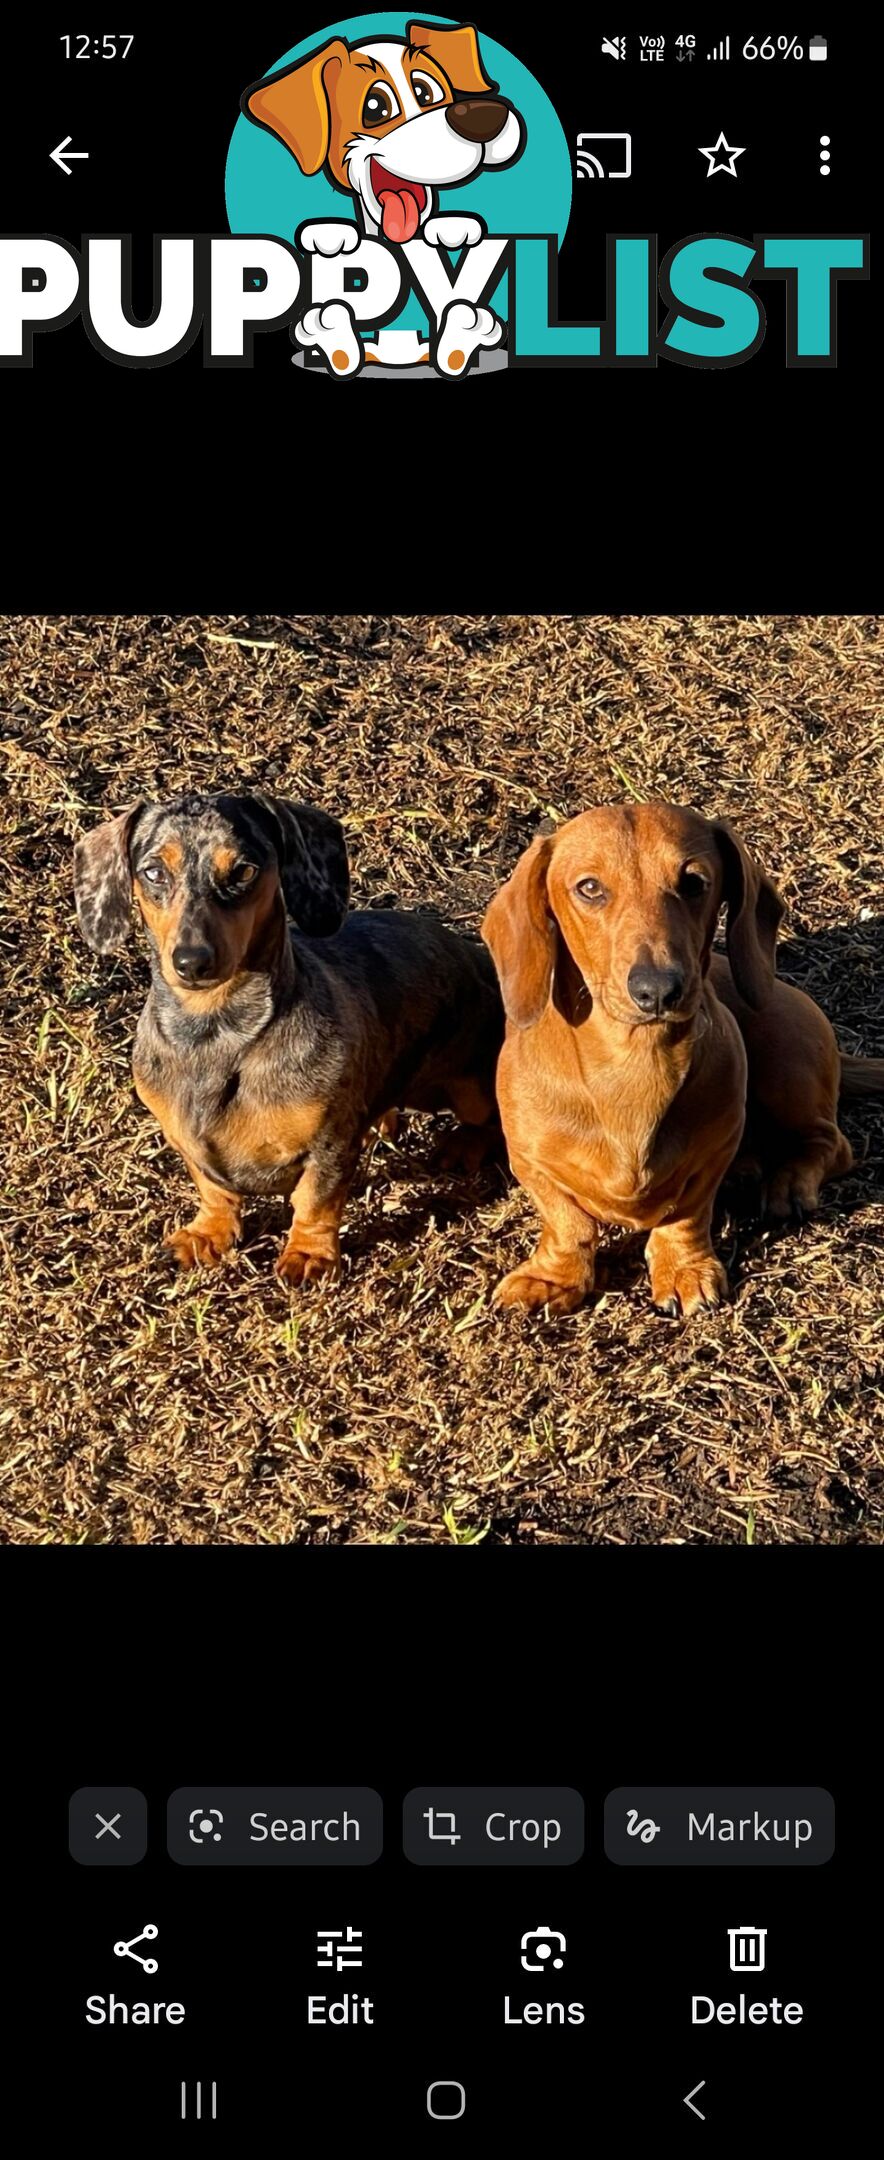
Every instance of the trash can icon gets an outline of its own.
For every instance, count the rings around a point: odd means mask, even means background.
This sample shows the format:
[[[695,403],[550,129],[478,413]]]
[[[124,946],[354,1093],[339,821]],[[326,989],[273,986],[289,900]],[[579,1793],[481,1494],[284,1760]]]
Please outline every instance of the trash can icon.
[[[730,1944],[730,1970],[734,1972],[752,1971],[761,1973],[765,1966],[765,1946],[767,1930],[748,1927],[728,1929]]]
[[[827,39],[821,36],[812,36],[809,42],[809,60],[817,62],[827,60]]]

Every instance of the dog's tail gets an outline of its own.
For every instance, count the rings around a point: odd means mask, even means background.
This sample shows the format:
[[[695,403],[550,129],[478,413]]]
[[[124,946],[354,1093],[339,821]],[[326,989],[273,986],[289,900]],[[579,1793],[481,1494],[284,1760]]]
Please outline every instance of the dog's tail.
[[[842,1055],[840,1060],[841,1070],[840,1092],[842,1096],[850,1098],[884,1093],[884,1059],[867,1059]]]

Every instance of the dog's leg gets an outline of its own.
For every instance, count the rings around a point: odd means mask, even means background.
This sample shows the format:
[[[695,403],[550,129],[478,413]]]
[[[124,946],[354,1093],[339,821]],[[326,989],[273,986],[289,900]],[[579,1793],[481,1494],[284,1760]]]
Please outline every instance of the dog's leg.
[[[340,1226],[348,1193],[359,1155],[361,1134],[343,1146],[325,1147],[309,1159],[292,1196],[294,1217],[288,1237],[277,1264],[276,1272],[286,1283],[295,1286],[338,1272],[340,1264]]]
[[[830,1178],[845,1174],[851,1167],[854,1159],[851,1145],[835,1123],[820,1125],[811,1133],[791,1136],[796,1142],[795,1150],[770,1168],[768,1176],[766,1214],[774,1224],[782,1224],[790,1220],[801,1222],[818,1207],[821,1187]]]
[[[485,347],[492,347],[500,343],[504,326],[491,309],[465,301],[453,301],[446,307],[441,323],[435,354],[435,364],[439,374],[459,376],[463,374],[476,352]]]
[[[533,1201],[543,1223],[542,1236],[531,1258],[503,1278],[494,1292],[494,1305],[535,1310],[547,1305],[553,1313],[570,1313],[579,1307],[593,1287],[599,1224],[571,1197],[531,1165],[522,1164],[512,1156],[511,1169]]]
[[[489,1090],[478,1077],[469,1076],[449,1083],[449,1095],[452,1106],[460,1122],[446,1133],[433,1154],[433,1167],[446,1172],[461,1170],[471,1175],[494,1157],[502,1157],[503,1139],[493,1086]]]
[[[362,356],[359,340],[355,330],[353,312],[345,302],[328,301],[324,305],[310,306],[295,326],[295,338],[300,345],[308,350],[316,348],[322,353],[328,372],[338,376],[351,376],[359,372]]]
[[[671,1317],[689,1317],[692,1313],[721,1304],[728,1297],[729,1287],[726,1271],[714,1253],[711,1240],[711,1225],[714,1200],[720,1180],[718,1176],[712,1186],[705,1179],[702,1193],[681,1216],[653,1230],[648,1239],[646,1251],[653,1301],[657,1308]]]
[[[749,1108],[767,1186],[765,1214],[777,1224],[803,1217],[817,1208],[822,1183],[851,1169],[852,1149],[836,1123],[842,1064],[831,1023],[814,1002],[794,986],[779,983],[773,1003],[742,1023],[749,1060]]]
[[[185,1156],[187,1166],[199,1193],[202,1205],[193,1221],[168,1234],[164,1240],[182,1270],[188,1270],[197,1265],[216,1266],[222,1257],[239,1238],[242,1230],[243,1199],[214,1184]]]

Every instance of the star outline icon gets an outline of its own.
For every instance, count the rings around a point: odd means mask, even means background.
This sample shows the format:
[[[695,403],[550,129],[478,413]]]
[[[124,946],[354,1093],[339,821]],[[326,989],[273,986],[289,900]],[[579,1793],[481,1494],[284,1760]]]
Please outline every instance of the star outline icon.
[[[708,159],[707,179],[720,172],[730,177],[739,178],[736,168],[736,159],[744,154],[746,146],[732,146],[728,143],[722,129],[715,145],[708,147],[701,147],[697,153]]]

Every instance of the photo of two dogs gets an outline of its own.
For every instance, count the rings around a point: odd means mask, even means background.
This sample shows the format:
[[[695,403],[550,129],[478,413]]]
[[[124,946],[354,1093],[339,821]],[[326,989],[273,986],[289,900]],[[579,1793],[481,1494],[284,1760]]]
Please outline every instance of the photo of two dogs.
[[[329,257],[354,253],[363,237],[381,239],[390,249],[407,251],[415,243],[453,251],[473,247],[484,237],[485,225],[465,207],[442,213],[437,208],[438,191],[462,186],[484,168],[499,171],[515,163],[525,147],[525,122],[485,73],[475,26],[464,24],[445,27],[409,22],[404,39],[368,37],[355,48],[335,37],[311,54],[248,87],[241,100],[246,117],[280,141],[307,177],[324,172],[335,188],[351,198],[356,219],[308,221],[297,239],[303,251]],[[435,357],[438,371],[460,376],[482,350],[500,346],[505,327],[489,306],[453,298],[441,318]],[[301,345],[322,355],[329,372],[342,377],[358,371],[364,358],[352,310],[341,296],[309,307],[296,331]],[[415,331],[382,327],[363,350],[370,367],[427,367],[431,345]]]
[[[276,1272],[293,1287],[339,1270],[342,1214],[368,1130],[403,1111],[453,1109],[468,1134],[493,1136],[498,1102],[512,1170],[534,1202],[543,1228],[537,1248],[496,1286],[496,1305],[570,1314],[592,1293],[599,1233],[606,1223],[646,1233],[651,1296],[659,1312],[687,1318],[727,1297],[728,1277],[712,1246],[713,1207],[727,1173],[754,1177],[771,1222],[801,1221],[816,1209],[824,1182],[852,1168],[853,1150],[838,1125],[838,1096],[884,1093],[884,1061],[842,1056],[827,1017],[802,990],[776,980],[776,936],[784,908],[774,887],[729,823],[663,804],[598,807],[535,839],[486,912],[482,947],[419,915],[348,912],[349,868],[343,827],[324,810],[263,795],[215,794],[133,807],[79,841],[74,865],[79,924],[93,951],[108,956],[129,938],[133,894],[150,944],[152,987],[136,1033],[135,1089],[187,1166],[201,1200],[197,1216],[166,1239],[180,1267],[216,1264],[241,1236],[246,1197],[278,1192],[291,1199],[293,1219]],[[721,908],[726,908],[726,956],[711,951]]]
[[[0,1542],[45,1544],[870,1544],[884,1535],[881,1242],[884,1195],[884,924],[877,775],[884,765],[884,625],[869,616],[218,616],[0,618],[3,1211],[4,1404],[0,1430]]]

